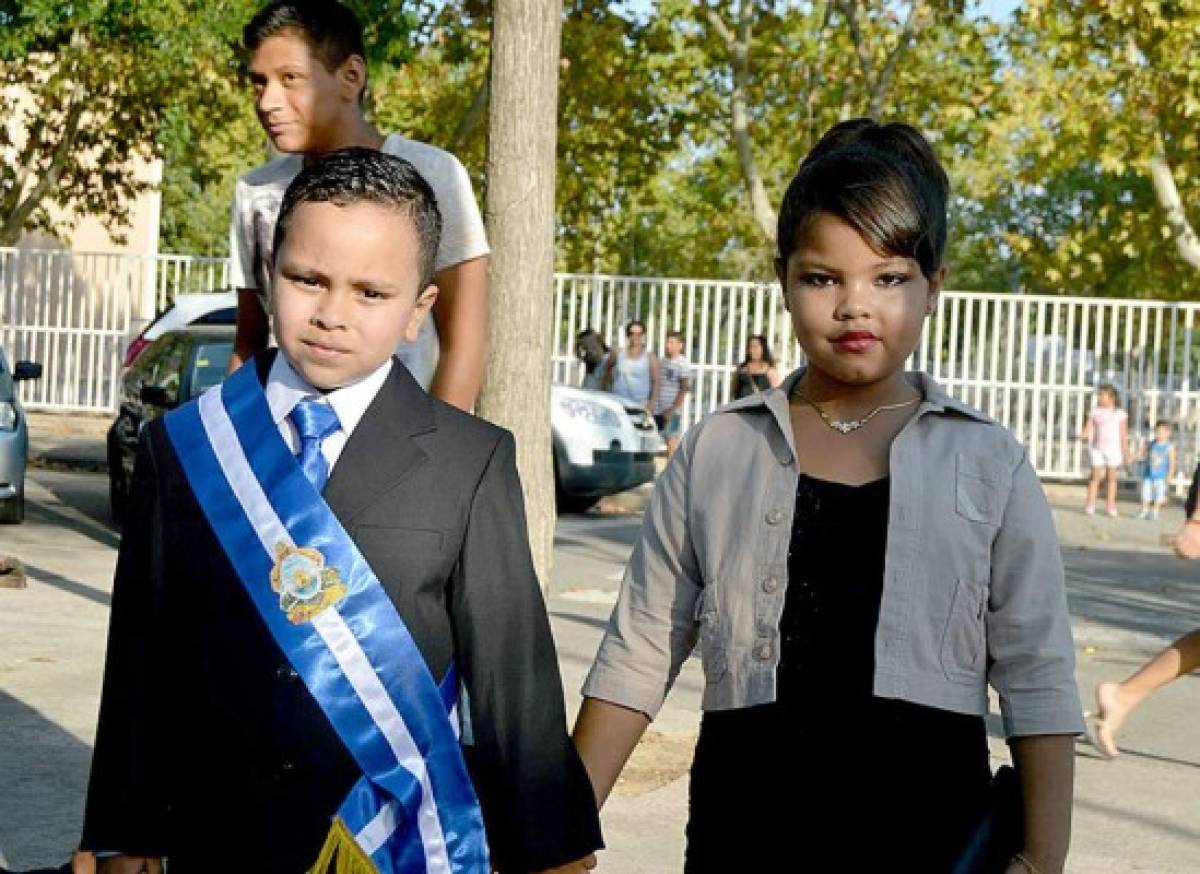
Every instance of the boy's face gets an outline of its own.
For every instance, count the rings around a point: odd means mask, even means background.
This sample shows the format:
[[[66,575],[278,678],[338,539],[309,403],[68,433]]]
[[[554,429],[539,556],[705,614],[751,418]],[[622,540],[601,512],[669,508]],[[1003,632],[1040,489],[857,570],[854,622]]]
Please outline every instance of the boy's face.
[[[680,355],[682,351],[683,345],[682,341],[678,338],[672,336],[667,338],[665,346],[668,357],[674,358]]]
[[[272,291],[276,313],[274,328],[278,345],[299,374],[317,388],[329,390],[354,383],[373,372],[392,356],[402,338],[413,342],[438,293],[435,286],[420,288],[420,254],[416,232],[410,217],[370,202],[340,206],[330,203],[306,203],[296,207],[273,269]]]
[[[855,228],[834,216],[823,212],[814,219],[808,232],[785,263],[776,265],[797,338],[811,365],[824,373],[827,377],[848,385],[869,385],[886,379],[901,369],[918,342],[925,318],[934,308],[942,275],[940,270],[932,282],[924,276],[914,258],[877,254]]]
[[[300,35],[286,32],[265,39],[254,52],[249,68],[249,78],[253,86],[258,119],[275,147],[284,153],[318,153],[327,151],[335,145],[346,104],[357,102],[359,65],[356,58],[350,58],[334,71],[329,71]]]
[[[1165,443],[1169,441],[1172,435],[1172,430],[1170,426],[1162,425],[1155,427],[1155,439],[1159,442]]]

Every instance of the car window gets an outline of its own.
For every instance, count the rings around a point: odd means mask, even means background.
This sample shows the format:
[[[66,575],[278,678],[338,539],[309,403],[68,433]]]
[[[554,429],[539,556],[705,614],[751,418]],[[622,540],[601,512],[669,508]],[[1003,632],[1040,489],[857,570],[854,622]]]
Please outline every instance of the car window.
[[[196,397],[210,387],[217,384],[223,379],[232,350],[233,341],[206,341],[195,344],[190,381],[190,397]]]
[[[165,347],[161,355],[155,363],[153,375],[150,384],[162,387],[171,397],[178,399],[184,365],[184,356],[190,343],[185,335],[177,335],[168,339]]]
[[[154,384],[154,374],[157,363],[170,341],[169,339],[153,341],[137,358],[129,369],[129,376],[139,383]]]
[[[232,325],[236,324],[236,317],[237,311],[235,307],[216,310],[205,314],[195,320],[192,324],[203,325]]]

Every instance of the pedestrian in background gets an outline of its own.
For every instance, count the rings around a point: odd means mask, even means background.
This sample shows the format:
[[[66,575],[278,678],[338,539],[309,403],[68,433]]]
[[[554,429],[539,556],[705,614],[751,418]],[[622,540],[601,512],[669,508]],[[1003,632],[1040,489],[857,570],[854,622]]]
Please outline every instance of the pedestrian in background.
[[[660,387],[661,372],[659,358],[648,349],[645,323],[636,319],[628,322],[625,329],[626,339],[626,349],[612,351],[606,360],[604,382],[611,392],[645,409],[648,414],[654,414]]]
[[[660,363],[661,382],[655,418],[659,430],[666,443],[668,458],[672,456],[677,448],[682,430],[682,413],[692,381],[691,366],[687,358],[683,355],[684,337],[681,331],[672,330],[666,333],[665,354]]]
[[[1154,438],[1143,450],[1142,455],[1143,467],[1141,489],[1142,506],[1138,519],[1158,519],[1160,512],[1166,505],[1168,484],[1174,477],[1176,470],[1176,448],[1172,440],[1172,427],[1169,422],[1162,420],[1155,424]]]
[[[1101,483],[1107,478],[1106,507],[1109,516],[1117,517],[1117,491],[1119,471],[1129,456],[1127,415],[1120,405],[1120,394],[1114,386],[1106,383],[1097,388],[1096,404],[1089,415],[1082,438],[1089,448],[1089,457],[1092,470],[1087,492],[1085,513],[1093,516]]]
[[[576,355],[579,361],[584,364],[585,372],[581,385],[582,389],[600,390],[604,374],[604,363],[610,350],[599,333],[589,328],[578,333],[576,340]]]
[[[750,336],[747,340],[744,358],[739,364],[734,374],[731,389],[731,397],[735,400],[780,385],[781,379],[765,335],[756,334]]]
[[[943,283],[948,181],[928,142],[911,126],[859,119],[834,126],[804,161],[779,210],[776,269],[807,366],[772,388],[726,406],[692,426],[655,487],[608,629],[588,679],[574,737],[601,805],[697,642],[704,672],[703,716],[691,776],[685,872],[952,870],[993,797],[986,724],[989,684],[999,692],[1002,721],[1019,779],[1024,841],[1004,848],[1004,874],[1061,873],[1069,846],[1075,735],[1083,732],[1063,571],[1049,506],[1027,455],[1008,430],[947,394],[928,374],[903,372]]]

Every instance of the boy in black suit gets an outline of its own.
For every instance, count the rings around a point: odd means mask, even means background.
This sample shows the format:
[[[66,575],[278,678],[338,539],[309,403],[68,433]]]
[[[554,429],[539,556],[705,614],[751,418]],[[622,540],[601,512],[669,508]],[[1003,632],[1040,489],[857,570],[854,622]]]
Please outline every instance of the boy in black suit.
[[[401,336],[414,337],[438,293],[430,281],[440,222],[432,191],[409,163],[371,149],[335,151],[302,172],[286,191],[276,232],[272,274],[279,352],[260,355],[215,390],[150,425],[141,443],[114,589],[108,656],[84,828],[84,847],[99,854],[101,874],[159,870],[165,856],[173,874],[202,871],[505,872],[590,869],[601,840],[591,787],[567,736],[555,650],[530,558],[511,434],[429,397],[390,356]]]

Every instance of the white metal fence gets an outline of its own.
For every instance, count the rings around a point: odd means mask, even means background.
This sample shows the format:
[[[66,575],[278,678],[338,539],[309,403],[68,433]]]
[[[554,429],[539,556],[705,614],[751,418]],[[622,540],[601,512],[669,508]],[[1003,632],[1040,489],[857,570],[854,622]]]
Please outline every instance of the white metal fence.
[[[1194,336],[1200,304],[1049,296],[943,292],[909,366],[931,373],[951,394],[979,408],[1015,432],[1041,475],[1072,480],[1088,475],[1087,451],[1079,440],[1098,384],[1108,382],[1118,388],[1129,415],[1131,441],[1137,453],[1158,419],[1174,423],[1181,452],[1177,487],[1186,484],[1200,448],[1200,393],[1196,385],[1200,354]],[[730,398],[731,380],[750,335],[764,334],[782,373],[803,362],[778,285],[586,275],[561,275],[556,278],[554,372],[557,381],[578,382],[584,370],[574,357],[576,333],[588,327],[598,331],[611,345],[623,343],[622,326],[633,317],[645,321],[652,351],[662,352],[667,330],[682,330],[694,374],[693,391],[685,406],[686,425]]]
[[[946,292],[928,323],[911,365],[933,374],[953,395],[980,408],[1013,430],[1044,477],[1075,478],[1087,475],[1086,451],[1079,441],[1097,384],[1110,381],[1122,394],[1135,447],[1159,418],[1174,423],[1181,452],[1181,479],[1195,464],[1200,437],[1200,351],[1194,337],[1200,304],[1043,296]],[[22,398],[32,409],[110,412],[116,405],[121,355],[135,325],[163,308],[176,293],[221,290],[227,285],[227,260],[168,255],[149,257],[68,253],[63,251],[0,249],[0,341],[11,359],[32,359],[44,364],[44,379],[21,384]],[[730,398],[731,379],[750,335],[764,334],[782,373],[802,362],[777,285],[560,273],[555,279],[552,372],[556,382],[579,383],[583,366],[575,359],[575,336],[585,328],[595,328],[611,345],[621,343],[624,323],[635,317],[645,322],[652,351],[662,352],[667,330],[682,330],[693,371],[693,389],[684,408],[686,425]]]

